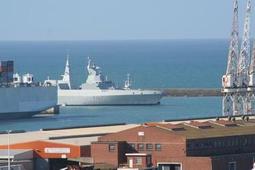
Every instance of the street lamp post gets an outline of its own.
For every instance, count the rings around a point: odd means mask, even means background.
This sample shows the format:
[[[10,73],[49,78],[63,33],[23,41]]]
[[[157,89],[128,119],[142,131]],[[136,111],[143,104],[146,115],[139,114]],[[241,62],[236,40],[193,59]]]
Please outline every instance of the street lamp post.
[[[8,139],[8,152],[7,150],[8,154],[8,170],[11,170],[10,161],[10,136],[11,130],[9,130],[7,131]]]

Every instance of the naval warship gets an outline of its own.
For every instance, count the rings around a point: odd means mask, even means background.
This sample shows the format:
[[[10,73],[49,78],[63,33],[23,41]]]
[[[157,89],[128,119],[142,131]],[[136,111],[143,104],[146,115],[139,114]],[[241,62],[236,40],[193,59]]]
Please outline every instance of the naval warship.
[[[30,117],[36,114],[51,108],[55,107],[57,104],[57,88],[53,86],[46,86],[48,87],[43,86],[39,83],[34,82],[34,78],[33,75],[28,73],[23,75],[19,75],[18,73],[13,74],[14,72],[14,61],[0,61],[0,97],[1,95],[0,102],[0,120],[5,119],[19,118]]]
[[[131,81],[129,75],[125,83],[123,88],[117,88],[112,81],[108,80],[103,74],[101,68],[94,63],[91,58],[88,58],[88,62],[87,67],[88,76],[86,80],[79,88],[75,89],[71,87],[71,82],[69,60],[67,56],[67,59],[64,73],[61,80],[50,80],[49,78],[45,81],[45,85],[53,85],[58,86],[58,104],[64,106],[89,106],[112,105],[155,105],[160,104],[160,100],[162,96],[162,92],[157,90],[153,90],[131,89]]]

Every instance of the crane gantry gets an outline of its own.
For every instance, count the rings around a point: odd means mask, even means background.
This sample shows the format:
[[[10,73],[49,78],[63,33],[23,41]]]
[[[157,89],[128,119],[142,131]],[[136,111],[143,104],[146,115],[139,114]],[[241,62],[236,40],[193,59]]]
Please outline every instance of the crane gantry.
[[[251,53],[250,36],[250,29],[251,7],[251,0],[247,0],[246,11],[244,25],[244,29],[241,43],[241,47],[239,51],[239,33],[238,26],[239,28],[238,19],[238,0],[234,0],[233,15],[233,19],[231,36],[228,57],[227,67],[226,74],[222,76],[223,96],[223,115],[227,116],[234,115],[240,115],[251,114],[255,113],[255,107],[254,103],[255,99],[254,95],[255,89],[255,42]]]

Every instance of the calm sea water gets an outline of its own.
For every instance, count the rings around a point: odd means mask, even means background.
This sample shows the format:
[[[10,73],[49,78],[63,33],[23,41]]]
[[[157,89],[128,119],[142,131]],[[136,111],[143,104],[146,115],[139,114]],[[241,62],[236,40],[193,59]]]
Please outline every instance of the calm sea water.
[[[182,88],[187,87],[220,87],[221,83],[221,76],[225,72],[228,40],[147,40],[145,41],[102,41],[48,42],[0,42],[0,59],[11,59],[15,60],[15,71],[22,73],[30,72],[34,74],[36,80],[42,81],[49,76],[54,79],[59,77],[63,72],[67,53],[70,53],[70,60],[72,76],[72,82],[74,86],[78,86],[85,80],[87,75],[85,68],[88,56],[94,58],[97,64],[100,65],[107,77],[115,81],[118,86],[122,86],[128,72],[131,74],[135,88],[155,88],[178,87]],[[221,114],[221,97],[203,97],[191,98],[181,97],[179,98],[166,98],[162,100],[162,104],[158,106],[137,106],[133,107],[129,106],[113,107],[64,107],[60,109],[60,114],[49,117],[39,117],[28,119],[12,120],[0,122],[0,130],[14,129],[35,130],[42,128],[58,127],[122,122],[131,123],[140,123],[146,121],[158,121],[168,119],[214,116]]]

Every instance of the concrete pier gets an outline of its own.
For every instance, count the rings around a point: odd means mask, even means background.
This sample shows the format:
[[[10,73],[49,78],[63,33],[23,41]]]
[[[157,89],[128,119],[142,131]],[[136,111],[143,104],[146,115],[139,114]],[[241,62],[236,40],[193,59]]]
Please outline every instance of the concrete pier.
[[[222,96],[221,89],[219,88],[167,88],[165,89],[161,89],[163,92],[163,96],[166,97],[186,97],[184,96],[191,97],[196,97],[217,96]]]

